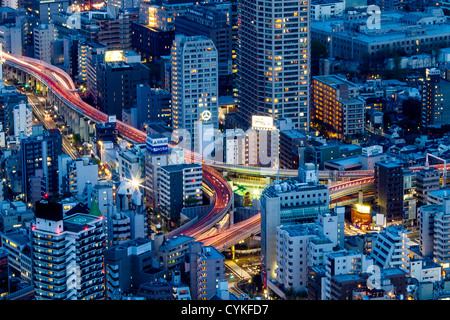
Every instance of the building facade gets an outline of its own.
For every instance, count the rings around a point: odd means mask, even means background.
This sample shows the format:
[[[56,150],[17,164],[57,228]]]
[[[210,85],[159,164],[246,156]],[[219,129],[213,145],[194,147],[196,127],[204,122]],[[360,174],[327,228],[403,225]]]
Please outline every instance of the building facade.
[[[281,118],[291,118],[295,128],[309,132],[309,77],[308,73],[310,69],[310,1],[286,2],[282,5],[276,1],[260,3],[253,0],[238,1],[238,19],[239,23],[238,32],[237,67],[236,81],[238,100],[238,115],[246,125],[250,127],[252,115],[270,116],[274,119]],[[272,34],[271,40],[267,40],[267,34]],[[266,19],[272,20],[267,24]]]

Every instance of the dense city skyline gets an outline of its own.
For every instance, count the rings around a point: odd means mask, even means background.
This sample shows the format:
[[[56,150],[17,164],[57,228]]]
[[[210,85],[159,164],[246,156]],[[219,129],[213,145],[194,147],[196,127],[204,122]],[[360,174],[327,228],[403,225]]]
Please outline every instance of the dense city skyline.
[[[444,1],[313,0],[292,2],[288,0],[239,0],[192,2],[188,0],[87,1],[71,0],[4,0],[0,9],[0,172],[0,300],[115,300],[228,301],[251,303],[245,308],[183,304],[180,315],[261,315],[271,310],[269,302],[285,300],[321,301],[340,300],[448,300],[450,296],[448,229],[450,218],[450,197],[447,170],[450,154],[450,5]]]

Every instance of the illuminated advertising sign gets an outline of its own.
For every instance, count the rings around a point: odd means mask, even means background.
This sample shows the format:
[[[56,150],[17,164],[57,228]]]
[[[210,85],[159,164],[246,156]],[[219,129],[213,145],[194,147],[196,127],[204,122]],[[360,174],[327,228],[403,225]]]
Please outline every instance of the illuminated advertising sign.
[[[262,129],[273,129],[273,119],[272,117],[264,116],[259,116],[253,115],[252,118],[252,126],[253,128]]]
[[[114,62],[123,61],[124,59],[123,55],[123,51],[119,50],[116,50],[112,51],[106,51],[105,54],[105,62]]]
[[[210,120],[212,115],[211,112],[212,111],[206,110],[202,112],[201,115],[201,120],[206,121]]]
[[[370,209],[371,210],[370,206],[363,205],[357,204],[356,205],[357,212],[364,213],[370,213]]]

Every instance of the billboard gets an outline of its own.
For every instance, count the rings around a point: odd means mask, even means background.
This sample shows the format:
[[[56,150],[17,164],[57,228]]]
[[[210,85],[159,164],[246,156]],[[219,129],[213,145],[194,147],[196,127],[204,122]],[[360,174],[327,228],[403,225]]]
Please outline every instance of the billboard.
[[[274,127],[274,122],[272,117],[266,116],[261,116],[253,115],[252,118],[252,128],[257,129],[273,129]]]
[[[124,60],[123,51],[121,50],[112,50],[110,51],[106,51],[105,54],[105,62],[115,62],[122,61]]]

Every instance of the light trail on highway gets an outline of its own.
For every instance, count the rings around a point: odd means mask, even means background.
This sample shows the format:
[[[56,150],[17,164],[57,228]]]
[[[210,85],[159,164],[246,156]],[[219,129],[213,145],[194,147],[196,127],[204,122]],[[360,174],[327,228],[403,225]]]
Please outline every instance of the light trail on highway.
[[[84,116],[98,123],[107,122],[108,116],[104,113],[83,101],[76,90],[77,89],[71,78],[62,70],[54,66],[38,60],[26,57],[20,57],[2,52],[2,58],[23,68],[36,75],[61,98],[77,110],[80,110]],[[208,230],[225,215],[231,205],[232,197],[232,191],[230,186],[226,180],[216,171],[205,164],[202,156],[196,153],[192,153],[192,159],[198,163],[203,164],[203,179],[209,182],[215,191],[214,198],[214,206],[211,211],[196,224],[187,230],[186,229],[184,234],[195,237]],[[138,129],[126,124],[121,121],[117,121],[116,123],[120,135],[136,143],[146,143],[147,133]]]

